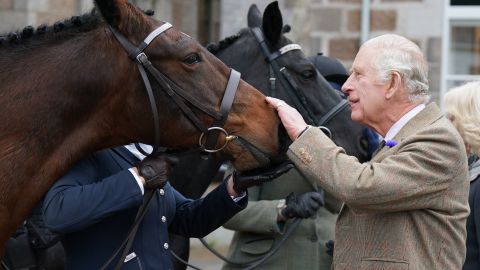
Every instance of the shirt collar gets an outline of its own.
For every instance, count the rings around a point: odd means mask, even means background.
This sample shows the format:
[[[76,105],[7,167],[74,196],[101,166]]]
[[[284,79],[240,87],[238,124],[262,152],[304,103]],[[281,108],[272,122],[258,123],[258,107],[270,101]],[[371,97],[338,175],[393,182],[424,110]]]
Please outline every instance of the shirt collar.
[[[409,121],[422,110],[426,107],[425,104],[420,104],[402,116],[390,129],[387,133],[384,139],[385,141],[392,140],[406,123]]]

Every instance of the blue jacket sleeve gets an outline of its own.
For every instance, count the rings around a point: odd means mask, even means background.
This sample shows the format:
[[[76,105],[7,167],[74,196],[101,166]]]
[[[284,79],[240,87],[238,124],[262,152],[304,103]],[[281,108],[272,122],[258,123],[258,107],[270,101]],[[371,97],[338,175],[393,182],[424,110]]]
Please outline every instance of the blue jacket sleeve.
[[[96,160],[94,155],[79,163],[64,176],[59,179],[52,187],[46,195],[44,202],[43,209],[44,221],[48,228],[56,232],[65,233],[82,229],[98,222],[104,218],[118,211],[141,205],[143,198],[141,191],[135,179],[128,169],[124,169],[110,176],[102,175],[102,172],[109,171]]]
[[[183,236],[201,238],[213,231],[222,225],[237,213],[245,208],[248,202],[248,196],[246,196],[237,202],[234,202],[227,192],[226,183],[225,181],[203,198],[202,199],[192,200],[187,199],[175,190],[176,208],[175,216],[172,222],[169,226],[169,231]]]

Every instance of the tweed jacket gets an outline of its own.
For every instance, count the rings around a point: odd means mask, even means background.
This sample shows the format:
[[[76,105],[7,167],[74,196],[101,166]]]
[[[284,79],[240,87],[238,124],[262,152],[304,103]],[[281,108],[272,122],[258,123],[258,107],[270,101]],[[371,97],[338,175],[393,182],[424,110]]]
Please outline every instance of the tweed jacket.
[[[468,198],[469,186],[467,159],[463,142],[455,128],[442,114],[435,104],[431,103],[407,123],[393,139],[399,143],[392,147],[385,146],[367,163],[359,163],[356,158],[346,155],[343,149],[338,147],[318,129],[310,128],[288,148],[288,156],[307,177],[314,179],[324,189],[345,203],[340,213],[336,224],[333,269],[398,269],[421,270],[429,269],[448,270],[461,269],[465,258],[466,220],[469,214]]]
[[[238,213],[227,222],[224,227],[235,231],[229,250],[228,257],[231,260],[244,263],[261,258],[275,245],[282,239],[284,231],[292,225],[292,219],[285,223],[277,222],[278,204],[280,199],[284,199],[291,191],[297,195],[318,190],[318,185],[301,175],[296,168],[292,170],[271,182],[265,183],[261,186],[249,189],[249,203],[246,209]],[[333,240],[336,219],[340,209],[341,203],[325,193],[325,207],[321,207],[312,218],[303,219],[291,236],[282,244],[280,249],[269,259],[259,266],[258,269],[271,270],[285,269],[294,270],[300,269],[317,270],[331,270],[332,257],[326,253],[325,241]],[[222,269],[243,269],[233,265],[225,264]]]

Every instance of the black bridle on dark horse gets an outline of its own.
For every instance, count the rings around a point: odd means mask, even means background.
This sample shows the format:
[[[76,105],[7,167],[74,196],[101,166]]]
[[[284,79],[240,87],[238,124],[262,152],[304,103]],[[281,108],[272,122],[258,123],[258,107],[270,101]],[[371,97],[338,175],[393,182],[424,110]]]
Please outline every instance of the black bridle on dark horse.
[[[285,89],[289,89],[292,91],[286,91],[286,93],[292,100],[295,106],[302,114],[308,124],[316,126],[323,130],[329,137],[333,137],[330,131],[325,125],[340,112],[348,106],[348,101],[343,99],[318,120],[315,115],[308,106],[307,100],[304,94],[300,91],[298,86],[293,79],[286,67],[280,67],[276,60],[285,53],[295,50],[301,50],[301,46],[297,44],[289,44],[281,48],[277,51],[271,52],[268,45],[262,30],[258,26],[250,29],[251,30],[260,46],[262,51],[269,66],[270,74],[270,95],[276,98],[276,88],[275,84],[278,77],[281,84],[283,84]],[[279,72],[282,76],[277,76]]]
[[[134,46],[129,40],[116,29],[110,26],[108,26],[115,37],[126,51],[131,59],[136,62],[147,92],[153,116],[155,133],[153,149],[152,153],[146,153],[137,143],[137,149],[146,156],[158,153],[160,140],[159,115],[152,88],[147,72],[149,72],[167,95],[173,99],[187,117],[201,132],[199,143],[200,149],[207,152],[217,152],[223,149],[230,141],[240,137],[229,135],[223,128],[231,108],[240,80],[240,73],[232,69],[220,107],[220,112],[211,109],[204,105],[194,97],[175,83],[152,65],[144,51],[155,38],[173,26],[166,22],[150,33],[138,47]],[[101,269],[106,269],[111,263],[122,249],[123,251],[117,264],[115,269],[121,269],[124,260],[132,244],[139,225],[155,192],[154,190],[150,190],[145,193],[143,204],[138,211],[133,225],[125,239],[112,256],[104,264]],[[185,102],[187,102],[198,109],[215,119],[212,127],[206,128],[204,125]],[[215,149],[218,137],[221,132],[225,135],[225,144],[219,148]]]
[[[270,95],[276,98],[276,82],[279,81],[287,91],[285,91],[299,111],[303,112],[302,114],[308,124],[317,126],[327,135],[331,138],[332,134],[330,130],[324,126],[339,113],[348,106],[347,100],[343,99],[318,120],[316,118],[313,112],[309,109],[306,98],[300,90],[288,70],[284,67],[280,67],[276,60],[283,55],[294,50],[301,50],[301,46],[297,44],[288,44],[281,48],[277,51],[271,52],[263,33],[259,27],[251,28],[251,30],[260,46],[269,68]],[[246,262],[237,262],[230,260],[208,245],[204,239],[200,239],[203,245],[218,257],[229,264],[249,270],[258,266],[276,253],[281,246],[296,229],[303,219],[295,218],[279,241],[273,245],[265,255],[259,258]],[[279,72],[282,76],[277,76]]]

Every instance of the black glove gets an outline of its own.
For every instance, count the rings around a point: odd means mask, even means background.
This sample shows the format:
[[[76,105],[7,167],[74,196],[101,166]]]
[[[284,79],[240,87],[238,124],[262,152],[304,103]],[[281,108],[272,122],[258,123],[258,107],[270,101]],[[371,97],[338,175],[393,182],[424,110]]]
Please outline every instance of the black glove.
[[[291,193],[286,197],[285,201],[286,207],[281,211],[281,215],[286,218],[308,218],[314,215],[319,208],[324,205],[324,201],[323,194],[319,192],[308,192],[297,196]]]
[[[290,162],[292,161],[288,161],[274,166],[273,167],[256,169],[240,172],[236,170],[233,174],[233,187],[236,193],[240,194],[250,187],[262,184],[262,183],[270,181],[274,179],[287,172],[295,166]]]
[[[326,242],[325,245],[327,249],[326,252],[328,255],[333,256],[334,248],[334,241],[332,240],[330,240]]]
[[[152,189],[163,188],[169,179],[171,175],[172,168],[172,164],[175,163],[176,159],[172,157],[164,155],[159,155],[155,156],[149,156],[144,159],[137,164],[136,167],[138,169],[139,175],[145,179],[145,189]]]

